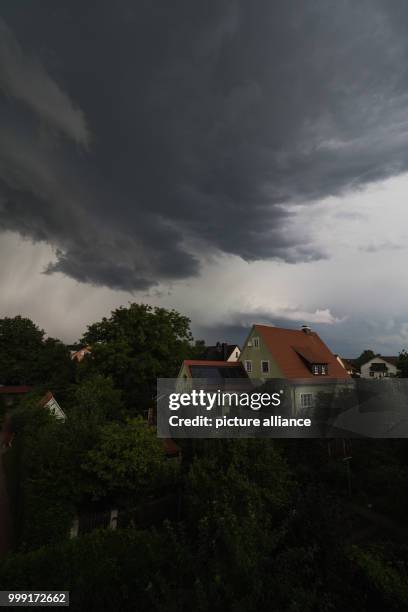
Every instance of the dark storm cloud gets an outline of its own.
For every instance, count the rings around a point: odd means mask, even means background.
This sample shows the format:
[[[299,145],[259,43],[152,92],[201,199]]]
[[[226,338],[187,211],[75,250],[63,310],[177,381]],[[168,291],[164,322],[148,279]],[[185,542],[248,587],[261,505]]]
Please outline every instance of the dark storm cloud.
[[[404,2],[383,3],[372,1],[255,2],[213,0],[205,3],[158,0],[154,2],[78,2],[6,3],[1,7],[5,22],[0,25],[0,88],[2,92],[0,128],[0,226],[55,246],[57,257],[47,272],[59,271],[79,280],[129,290],[147,287],[162,279],[181,278],[199,273],[196,254],[228,252],[250,260],[274,258],[292,262],[313,260],[323,255],[312,244],[306,228],[301,236],[290,227],[296,205],[360,186],[408,170],[408,25]]]

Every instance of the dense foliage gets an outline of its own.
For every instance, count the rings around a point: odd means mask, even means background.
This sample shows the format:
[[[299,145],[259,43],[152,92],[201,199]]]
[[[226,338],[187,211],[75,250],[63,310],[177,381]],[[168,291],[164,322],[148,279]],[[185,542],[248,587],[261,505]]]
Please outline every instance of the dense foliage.
[[[398,357],[397,364],[397,368],[399,372],[399,376],[403,378],[408,378],[408,351],[404,350],[402,351],[401,351]]]
[[[36,388],[11,410],[11,423],[16,435],[14,446],[3,457],[15,514],[15,551],[0,561],[0,589],[70,590],[72,610],[233,611],[331,612],[335,611],[408,610],[408,446],[404,440],[374,441],[355,440],[347,442],[347,461],[336,445],[324,440],[180,440],[183,462],[166,459],[163,443],[140,415],[152,400],[156,376],[176,376],[181,360],[203,348],[201,343],[192,346],[188,320],[175,312],[135,304],[114,311],[110,318],[90,326],[82,339],[92,350],[82,363],[66,366],[67,349],[60,342],[45,339],[44,333],[22,317],[0,321],[2,347],[11,343],[10,360],[0,357],[8,384],[29,383]],[[68,536],[75,517],[110,513],[116,507],[121,517],[118,530],[99,529],[70,540]],[[47,388],[53,389],[67,416],[65,422],[57,421],[40,403]],[[333,419],[348,399],[340,395],[331,407]],[[26,348],[27,353],[13,348],[15,342]]]
[[[177,376],[182,361],[190,355],[192,350],[192,338],[189,325],[189,319],[175,311],[141,304],[130,304],[128,308],[122,307],[113,311],[110,317],[89,326],[82,339],[83,343],[89,345],[92,350],[92,360],[85,360],[83,369],[86,374],[89,369],[112,377],[117,387],[122,390],[127,406],[139,410],[148,408],[156,391],[156,378]]]
[[[361,354],[354,362],[357,368],[359,368],[364,364],[376,356],[376,354],[370,349],[365,349]]]
[[[51,386],[55,389],[62,389],[72,380],[73,372],[73,366],[70,359],[69,351],[63,343],[53,338],[45,338],[45,332],[41,330],[29,319],[19,316],[0,319],[0,384],[7,385],[38,385]]]

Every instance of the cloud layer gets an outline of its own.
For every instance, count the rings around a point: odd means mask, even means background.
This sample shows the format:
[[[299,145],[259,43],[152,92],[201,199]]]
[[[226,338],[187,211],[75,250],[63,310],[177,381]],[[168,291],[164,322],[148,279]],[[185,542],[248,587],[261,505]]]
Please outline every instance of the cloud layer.
[[[144,289],[164,280],[181,279],[199,275],[199,260],[222,253],[236,255],[248,261],[274,259],[293,263],[314,261],[331,255],[315,238],[316,230],[304,211],[314,202],[408,170],[408,63],[407,10],[402,0],[391,3],[318,0],[306,3],[213,0],[201,6],[184,0],[113,4],[104,0],[94,10],[76,2],[27,6],[24,21],[11,3],[5,3],[0,29],[0,87],[2,92],[0,130],[0,227],[52,246],[57,257],[47,266],[47,273],[59,272],[81,281],[129,291]],[[374,252],[386,243],[379,240],[361,247]],[[299,209],[305,224],[298,225]]]
[[[12,31],[7,26],[4,21],[0,18],[0,88],[4,94],[23,102],[42,119],[69,138],[87,148],[89,144],[89,132],[82,111],[74,106],[69,98],[53,79],[49,76],[40,62],[34,57],[27,56],[22,50]]]

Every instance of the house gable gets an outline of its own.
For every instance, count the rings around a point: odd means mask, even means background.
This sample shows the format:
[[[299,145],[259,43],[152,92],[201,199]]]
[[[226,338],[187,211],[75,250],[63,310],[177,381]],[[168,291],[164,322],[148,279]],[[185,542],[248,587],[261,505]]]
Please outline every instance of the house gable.
[[[50,414],[60,421],[66,421],[66,415],[62,409],[53,395],[49,390],[40,402],[40,405],[48,410]]]
[[[245,367],[245,361],[251,361],[252,371],[249,375],[255,378],[276,378],[299,379],[316,378],[321,377],[339,379],[348,379],[349,375],[340,364],[334,355],[316,333],[307,328],[300,330],[281,328],[263,325],[254,325],[246,342],[240,358]],[[262,367],[262,362],[269,359],[269,374],[266,374]]]
[[[368,378],[370,377],[379,378],[391,376],[396,376],[398,372],[397,365],[397,357],[388,357],[377,355],[365,363],[361,365],[360,371],[363,378]]]
[[[283,373],[279,367],[267,344],[259,331],[258,326],[253,325],[251,330],[244,344],[239,360],[247,371],[249,377],[257,379],[268,378],[284,378]],[[262,371],[262,362],[268,362],[268,366],[269,372]],[[246,366],[246,362],[251,362],[250,372]]]

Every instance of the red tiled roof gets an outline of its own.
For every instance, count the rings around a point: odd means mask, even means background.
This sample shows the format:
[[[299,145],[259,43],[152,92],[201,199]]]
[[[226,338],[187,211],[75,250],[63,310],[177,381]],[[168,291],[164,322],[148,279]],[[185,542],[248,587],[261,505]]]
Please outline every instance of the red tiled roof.
[[[320,354],[316,352],[313,348],[309,347],[301,347],[293,346],[292,348],[305,360],[310,364],[326,364],[328,361],[321,361],[324,357]]]
[[[0,394],[5,394],[10,395],[17,394],[21,394],[30,392],[33,388],[29,386],[19,385],[21,386],[10,386],[4,385],[6,386],[0,386]]]
[[[234,362],[215,360],[184,360],[184,364],[188,366],[192,365],[203,366],[217,366],[219,367],[221,365],[227,367],[238,367],[240,366],[240,362]]]
[[[351,371],[355,372],[358,371],[358,367],[352,362],[352,360],[341,357],[339,357],[344,366],[345,369]]]
[[[350,378],[348,374],[340,364],[334,355],[321,339],[317,333],[312,331],[306,333],[302,330],[288,329],[263,325],[254,325],[277,364],[282,373],[283,377],[291,379],[298,378],[318,378],[311,371],[305,360],[310,363],[323,364],[328,364],[328,373],[327,378],[333,379],[346,379]]]
[[[43,408],[52,398],[53,400],[53,395],[51,391],[48,391],[43,398],[42,397],[39,403]]]
[[[396,366],[398,361],[398,357],[396,356],[379,356],[385,361],[395,366]]]

